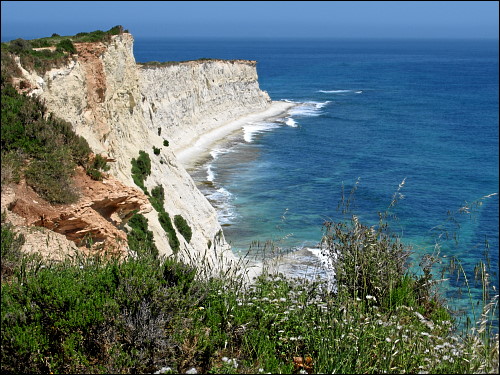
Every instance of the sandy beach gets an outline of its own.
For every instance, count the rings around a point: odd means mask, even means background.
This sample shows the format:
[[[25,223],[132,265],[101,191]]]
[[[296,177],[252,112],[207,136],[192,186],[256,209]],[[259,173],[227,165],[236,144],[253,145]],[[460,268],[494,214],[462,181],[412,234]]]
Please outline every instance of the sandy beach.
[[[270,107],[262,111],[249,114],[238,119],[226,123],[206,133],[202,134],[196,139],[194,139],[189,147],[173,150],[179,162],[187,169],[193,166],[196,162],[209,152],[212,146],[223,139],[228,135],[236,131],[243,129],[244,125],[254,122],[264,121],[268,119],[278,117],[283,115],[291,108],[297,104],[281,101],[273,101]]]

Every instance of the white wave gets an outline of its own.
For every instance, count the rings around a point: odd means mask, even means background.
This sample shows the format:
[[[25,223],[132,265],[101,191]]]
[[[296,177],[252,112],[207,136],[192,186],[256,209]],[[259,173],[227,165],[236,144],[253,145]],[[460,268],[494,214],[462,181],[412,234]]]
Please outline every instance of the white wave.
[[[316,107],[316,108],[320,109],[324,107],[325,106],[330,103],[330,101],[327,101],[323,102],[310,102],[313,103]]]
[[[359,91],[355,91],[356,94],[360,94],[364,91],[360,90]]]
[[[318,258],[322,265],[329,271],[334,272],[333,263],[332,257],[330,256],[325,255],[323,250],[320,248],[313,248],[307,247],[307,250],[317,258]]]
[[[218,158],[218,156],[227,152],[227,150],[223,149],[215,148],[210,151],[210,154],[214,160]]]
[[[233,194],[224,188],[222,187],[207,195],[208,199],[213,202],[213,204],[216,209],[218,219],[219,223],[223,224],[227,224],[233,222],[238,216],[233,205],[231,203],[233,199]]]
[[[298,126],[297,122],[293,119],[294,118],[288,117],[285,122],[285,124],[291,127],[296,127]]]
[[[354,91],[352,90],[318,90],[318,92],[323,93],[346,93]]]
[[[322,109],[332,101],[318,102],[310,101],[312,102],[305,102],[296,106],[289,110],[289,114],[292,116],[312,116],[310,117],[318,116],[322,114]]]
[[[207,181],[212,182],[214,181],[215,177],[214,173],[211,168],[213,166],[210,164],[208,164],[206,169],[207,173]]]
[[[326,275],[327,281],[327,286],[330,291],[337,291],[334,267],[333,263],[336,259],[331,256],[325,255],[323,250],[320,248],[313,248],[307,247],[306,249],[319,260],[322,265]]]
[[[260,122],[256,123],[252,123],[248,124],[243,127],[244,133],[244,140],[249,143],[251,143],[253,139],[254,135],[262,132],[269,131],[278,127],[278,124],[274,123]]]

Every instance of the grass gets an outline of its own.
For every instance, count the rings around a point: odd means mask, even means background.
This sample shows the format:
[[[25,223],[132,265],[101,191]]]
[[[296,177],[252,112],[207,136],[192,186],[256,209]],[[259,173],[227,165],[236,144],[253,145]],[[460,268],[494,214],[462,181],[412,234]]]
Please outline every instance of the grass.
[[[383,272],[368,283],[367,276],[352,264],[354,258],[362,268],[372,269],[370,263],[381,264],[398,253],[403,260],[406,249],[384,230],[363,226],[354,215],[349,222],[325,226],[325,251],[333,251],[332,244],[360,249],[375,248],[378,256],[373,259],[375,252],[345,252],[338,256],[335,271],[344,275],[333,289],[320,280],[296,279],[266,271],[249,285],[242,275],[229,277],[223,273],[204,278],[202,270],[182,263],[175,257],[158,257],[154,252],[144,251],[124,261],[77,257],[60,264],[45,264],[21,257],[6,279],[2,279],[2,369],[8,373],[20,372],[151,373],[157,371],[183,373],[194,368],[199,373],[485,373],[498,371],[498,335],[487,325],[498,304],[498,295],[484,302],[483,315],[477,326],[467,331],[457,331],[452,317],[432,292],[431,274],[423,272],[420,276],[410,273],[401,261],[400,268],[387,276]],[[145,234],[147,222],[141,222],[141,231]],[[5,250],[2,241],[2,259]]]

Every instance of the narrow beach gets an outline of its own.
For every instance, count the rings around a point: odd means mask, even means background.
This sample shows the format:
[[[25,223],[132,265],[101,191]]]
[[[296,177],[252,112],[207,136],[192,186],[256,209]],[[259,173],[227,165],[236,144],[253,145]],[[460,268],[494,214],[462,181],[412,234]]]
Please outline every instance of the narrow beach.
[[[270,107],[262,111],[249,114],[232,121],[225,123],[218,127],[206,133],[202,134],[197,138],[192,141],[189,147],[173,150],[179,162],[187,169],[193,166],[200,159],[204,157],[209,152],[213,145],[222,140],[228,135],[238,130],[242,130],[244,125],[253,122],[266,121],[266,120],[284,115],[288,110],[298,104],[282,101],[273,101]]]

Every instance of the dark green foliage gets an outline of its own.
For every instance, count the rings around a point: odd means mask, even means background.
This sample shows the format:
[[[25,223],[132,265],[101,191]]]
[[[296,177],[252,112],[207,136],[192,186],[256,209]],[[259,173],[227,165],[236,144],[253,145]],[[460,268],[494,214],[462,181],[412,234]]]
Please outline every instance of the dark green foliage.
[[[148,198],[150,202],[157,212],[161,212],[164,211],[164,190],[163,185],[158,185],[151,190],[151,197]]]
[[[131,227],[131,231],[127,235],[129,248],[135,251],[139,254],[143,254],[145,252],[150,252],[154,257],[158,256],[158,250],[154,242],[154,237],[152,232],[148,228],[148,220],[142,214],[136,214],[128,221],[128,225]]]
[[[2,280],[12,274],[15,268],[19,265],[21,258],[21,248],[25,241],[25,237],[21,234],[16,234],[13,230],[13,225],[6,222],[6,213],[2,211],[1,218],[1,276]]]
[[[74,165],[71,160],[71,155],[68,148],[61,147],[49,153],[40,154],[38,159],[31,162],[25,172],[26,182],[43,198],[52,203],[70,203],[74,202],[78,199],[78,195],[73,186],[71,178],[74,172]]]
[[[164,211],[163,211],[158,214],[159,221],[162,227],[167,234],[169,239],[169,244],[174,254],[177,253],[180,247],[180,243],[178,239],[174,228],[171,221],[170,217],[168,213]]]
[[[112,27],[107,33],[111,34],[112,35],[118,35],[123,33],[124,31],[123,26],[119,25]]]
[[[27,262],[8,283],[2,283],[1,315],[2,331],[2,341],[1,350],[2,372],[13,373],[152,373],[160,367],[172,363],[182,343],[172,334],[182,326],[185,312],[191,310],[200,298],[199,288],[193,290],[194,270],[172,260],[162,263],[146,251],[141,257],[120,262],[115,260],[105,261],[99,258],[79,258],[73,263],[67,261],[61,264],[43,265],[39,263],[29,266]]]
[[[12,170],[13,165],[21,166],[21,157],[30,161],[25,170],[26,181],[31,186],[43,197],[53,203],[68,203],[77,200],[77,195],[72,186],[71,176],[76,165],[87,166],[91,150],[84,138],[75,134],[70,123],[60,119],[48,113],[44,104],[38,99],[19,94],[11,85],[3,81],[1,89],[1,126],[2,170],[5,165],[7,170]],[[21,172],[17,169],[16,174],[10,179],[15,182],[19,180]]]
[[[175,260],[171,258],[167,258],[163,265],[163,275],[164,279],[167,283],[167,285],[172,287],[175,286],[180,287],[185,294],[189,288],[192,284],[195,278],[197,270],[194,267],[186,265]]]
[[[18,55],[22,53],[31,51],[32,47],[31,43],[28,41],[21,38],[19,38],[10,42],[9,47],[10,52],[11,52]]]
[[[328,255],[338,259],[335,266],[336,278],[339,284],[351,297],[364,299],[367,295],[374,296],[379,301],[386,298],[391,290],[405,273],[407,266],[406,262],[410,252],[396,237],[384,232],[383,227],[376,229],[362,225],[354,215],[349,223],[326,223],[326,235],[324,239]]]
[[[153,151],[155,155],[159,155],[161,150],[160,148],[155,148],[157,147],[153,146]]]
[[[68,52],[72,54],[76,54],[77,52],[75,47],[70,39],[63,39],[57,44],[57,48],[64,52]]]
[[[169,141],[167,140],[163,140],[163,145],[166,147],[170,146],[169,145]]]
[[[132,167],[132,177],[136,185],[140,187],[144,192],[148,192],[144,185],[145,180],[151,173],[151,161],[149,155],[145,151],[141,150],[139,152],[139,156],[136,160],[134,157],[131,161]]]
[[[174,218],[174,223],[179,232],[186,240],[189,243],[192,237],[192,232],[191,228],[185,219],[180,215],[176,215]]]
[[[86,169],[86,173],[94,180],[102,181],[103,176],[101,171],[109,171],[110,167],[107,163],[106,159],[104,159],[101,155],[97,154],[89,167],[87,168]]]

